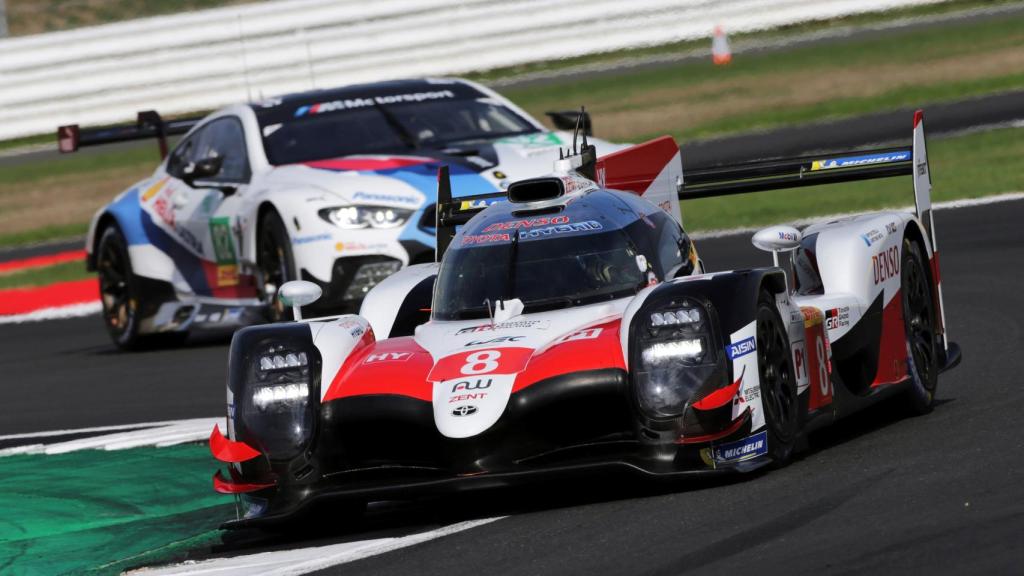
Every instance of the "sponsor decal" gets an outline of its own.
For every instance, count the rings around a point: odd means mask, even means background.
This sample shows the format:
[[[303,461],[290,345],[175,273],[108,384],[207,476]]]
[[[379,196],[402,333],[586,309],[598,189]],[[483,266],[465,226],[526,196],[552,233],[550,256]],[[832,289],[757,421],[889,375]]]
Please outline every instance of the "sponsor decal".
[[[478,390],[490,388],[494,380],[489,377],[486,381],[482,379],[471,380],[473,379],[457,381],[453,384],[452,393],[455,393],[461,391]]]
[[[218,264],[234,264],[237,260],[236,255],[229,218],[224,217],[210,219],[209,224],[215,259]]]
[[[499,234],[463,235],[462,237],[462,245],[484,244],[494,242],[507,241],[511,241],[511,236],[506,233]]]
[[[327,233],[305,236],[297,236],[292,239],[293,244],[299,245],[331,240],[333,238],[331,234]]]
[[[382,353],[368,354],[364,360],[364,364],[387,362],[403,362],[411,358],[412,352],[384,352]]]
[[[502,222],[494,223],[484,228],[483,232],[490,232],[542,226],[562,224],[567,224],[570,220],[568,216],[557,216],[555,217],[544,217],[532,219],[519,220],[508,222]]]
[[[732,360],[743,356],[756,350],[756,343],[755,338],[752,336],[738,342],[727,345],[726,350],[728,357]]]
[[[376,193],[364,192],[358,191],[353,196],[353,200],[363,200],[375,202],[388,202],[415,205],[419,205],[419,200],[413,197],[396,194]]]
[[[601,327],[594,328],[584,329],[568,335],[561,340],[563,342],[597,339],[603,330]]]
[[[153,198],[161,189],[167,181],[168,181],[169,177],[164,177],[149,187],[141,196],[141,202],[147,202]]]
[[[877,285],[891,278],[899,276],[900,257],[898,247],[893,246],[876,255],[872,256],[872,267],[874,284]]]
[[[884,235],[876,229],[872,229],[872,230],[866,233],[861,235],[861,237],[864,241],[867,246],[869,247],[880,240],[884,239]]]
[[[499,180],[503,180],[507,178],[507,176],[504,172],[499,170],[496,170],[492,173],[494,178]]]
[[[896,222],[890,222],[885,225],[886,233],[890,235],[898,232],[898,226]]]
[[[341,252],[345,251],[349,252],[372,251],[385,251],[389,246],[385,243],[371,243],[353,242],[336,242],[335,247],[336,251]]]
[[[466,347],[494,344],[516,342],[522,340],[525,336],[502,336],[486,340],[474,340],[465,344]]]
[[[818,160],[812,161],[811,171],[845,168],[868,165],[893,162],[898,162],[911,160],[911,151],[907,150],[897,152],[865,155],[840,158]]]
[[[850,324],[849,315],[849,306],[845,307],[829,309],[825,312],[826,326],[827,330],[834,330],[839,328],[848,326]]]
[[[454,334],[459,335],[469,333],[484,332],[505,329],[532,328],[544,328],[547,326],[538,326],[543,322],[539,320],[517,320],[492,324],[486,324],[462,328]]]
[[[793,242],[797,240],[797,234],[790,232],[783,231],[779,231],[778,236],[781,241]]]
[[[300,106],[293,114],[296,118],[308,115],[373,106],[375,103],[383,105],[411,102],[419,102],[442,99],[455,98],[454,93],[449,90],[433,91],[380,96],[372,98],[359,98],[343,99]]]
[[[494,198],[486,198],[470,200],[464,200],[460,202],[459,209],[461,211],[479,209],[483,209],[504,199],[495,196]]]
[[[462,417],[471,415],[477,412],[477,408],[472,405],[464,405],[454,408],[451,412],[453,416]]]
[[[240,283],[238,267],[235,264],[217,265],[217,278],[216,282],[218,287],[236,286]]]
[[[763,431],[759,433],[741,440],[712,447],[712,459],[717,463],[730,463],[743,461],[751,459],[767,454],[767,432]]]
[[[524,148],[549,148],[562,145],[564,141],[555,133],[548,132],[542,133],[503,138],[496,141],[496,143],[515,145]]]
[[[546,237],[558,234],[595,231],[604,229],[598,221],[584,221],[584,222],[564,224],[526,230],[518,230],[520,240],[526,240]]]

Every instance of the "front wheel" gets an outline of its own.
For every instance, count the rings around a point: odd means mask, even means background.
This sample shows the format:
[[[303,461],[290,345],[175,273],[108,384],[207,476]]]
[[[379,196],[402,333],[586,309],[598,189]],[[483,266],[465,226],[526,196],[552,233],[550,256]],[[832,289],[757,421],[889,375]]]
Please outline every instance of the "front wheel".
[[[799,425],[797,391],[788,337],[771,294],[763,293],[759,299],[756,320],[756,342],[760,380],[761,397],[768,439],[768,453],[776,466],[784,466],[791,457]]]
[[[931,284],[924,265],[924,259],[917,244],[904,238],[901,260],[901,299],[909,362],[908,369],[911,379],[911,387],[905,395],[906,403],[910,411],[915,414],[926,414],[933,410],[938,373],[937,340],[935,330],[935,308],[931,290]]]
[[[257,244],[257,261],[262,281],[262,296],[267,304],[267,317],[272,322],[292,320],[292,311],[276,297],[278,289],[286,282],[294,279],[294,262],[289,237],[284,223],[276,212],[271,210],[263,214],[259,221]]]
[[[121,349],[131,349],[137,347],[141,340],[138,315],[139,299],[125,240],[117,226],[109,226],[103,232],[99,241],[96,256],[96,267],[99,279],[101,304],[105,326],[113,342]]]

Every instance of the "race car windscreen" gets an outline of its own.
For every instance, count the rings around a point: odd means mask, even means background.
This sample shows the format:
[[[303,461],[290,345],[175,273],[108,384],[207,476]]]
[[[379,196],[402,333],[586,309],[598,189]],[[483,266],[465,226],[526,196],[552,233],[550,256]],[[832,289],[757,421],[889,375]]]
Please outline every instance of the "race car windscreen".
[[[633,295],[647,283],[646,275],[641,272],[637,262],[637,253],[626,234],[619,229],[605,232],[568,234],[564,237],[529,239],[521,231],[519,240],[515,240],[515,232],[487,235],[481,241],[479,236],[459,236],[445,254],[437,282],[432,313],[436,320],[458,320],[488,317],[486,302],[518,298],[523,301],[527,313],[589,304]]]
[[[282,122],[279,115],[260,117],[264,147],[271,165],[281,165],[335,158],[356,154],[408,154],[424,148],[439,149],[462,143],[533,133],[538,131],[534,126],[497,101],[487,98],[446,98],[414,102],[380,103],[381,98],[365,98],[298,107],[292,116]],[[278,120],[271,123],[263,123],[269,119]]]

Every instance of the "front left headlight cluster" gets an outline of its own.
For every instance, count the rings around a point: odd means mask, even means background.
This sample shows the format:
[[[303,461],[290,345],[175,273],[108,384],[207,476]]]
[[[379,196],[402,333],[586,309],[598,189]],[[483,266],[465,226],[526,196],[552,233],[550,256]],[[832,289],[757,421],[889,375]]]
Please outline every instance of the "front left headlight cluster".
[[[313,381],[308,351],[290,349],[285,344],[271,344],[261,349],[259,354],[253,355],[248,371],[248,378],[243,405],[243,418],[247,427],[256,435],[270,459],[287,459],[295,457],[308,443],[313,433],[314,405],[310,398]]]
[[[405,223],[412,214],[413,210],[382,206],[361,206],[350,206],[327,208],[318,211],[321,218],[343,229],[360,229],[367,228],[384,229],[398,227]]]
[[[633,370],[637,399],[642,410],[649,418],[660,419],[675,418],[681,416],[693,394],[710,380],[724,377],[724,362],[720,362],[708,311],[702,303],[687,298],[679,302],[671,302],[663,308],[649,314],[637,328],[636,344],[639,350],[639,365]]]

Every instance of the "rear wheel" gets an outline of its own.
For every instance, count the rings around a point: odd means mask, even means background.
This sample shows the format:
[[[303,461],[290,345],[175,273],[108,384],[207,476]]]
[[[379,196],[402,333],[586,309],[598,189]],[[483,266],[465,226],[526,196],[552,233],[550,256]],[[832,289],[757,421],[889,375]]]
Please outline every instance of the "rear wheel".
[[[908,239],[904,239],[901,260],[901,293],[903,317],[907,344],[911,385],[905,396],[908,407],[914,414],[925,414],[932,411],[937,386],[938,366],[938,349],[935,331],[935,311],[930,282],[919,246]]]
[[[763,293],[759,299],[756,320],[756,342],[762,404],[768,436],[768,452],[776,466],[786,465],[791,456],[799,425],[797,391],[788,337],[771,294]]]
[[[262,280],[262,297],[266,300],[268,319],[272,322],[286,321],[292,319],[292,311],[281,303],[276,297],[278,290],[283,283],[294,279],[294,262],[287,230],[279,215],[271,209],[261,216],[258,229],[259,233],[257,240],[257,261]]]

